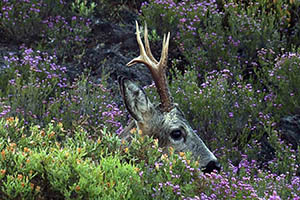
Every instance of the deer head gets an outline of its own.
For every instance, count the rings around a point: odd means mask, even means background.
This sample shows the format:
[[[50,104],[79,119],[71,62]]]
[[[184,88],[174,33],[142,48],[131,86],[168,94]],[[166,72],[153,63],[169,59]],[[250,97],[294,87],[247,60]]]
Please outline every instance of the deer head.
[[[161,102],[158,106],[153,105],[142,88],[132,81],[123,77],[119,78],[120,91],[127,110],[134,119],[133,124],[129,125],[130,129],[135,126],[144,134],[157,138],[161,147],[173,147],[176,152],[183,152],[190,151],[196,159],[199,159],[200,166],[204,169],[205,172],[210,172],[215,169],[220,171],[220,166],[214,154],[209,150],[201,139],[193,130],[185,118],[183,113],[175,103],[174,103],[169,91],[166,74],[168,55],[168,49],[170,34],[164,35],[161,56],[159,63],[154,57],[151,52],[148,37],[147,27],[145,24],[144,37],[145,48],[141,39],[138,23],[136,21],[136,32],[137,40],[140,51],[140,55],[129,62],[127,65],[131,66],[137,63],[142,63],[147,66],[151,73],[160,98]],[[125,132],[123,137],[128,137]],[[129,129],[124,129],[127,133]]]

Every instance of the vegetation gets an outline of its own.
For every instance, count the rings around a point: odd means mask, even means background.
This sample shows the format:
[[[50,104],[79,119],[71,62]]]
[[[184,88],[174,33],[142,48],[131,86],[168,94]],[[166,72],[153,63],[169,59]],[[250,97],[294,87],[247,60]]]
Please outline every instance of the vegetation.
[[[0,42],[6,45],[18,45],[18,51],[5,54],[0,69],[0,199],[217,199],[300,199],[300,158],[299,147],[288,144],[286,140],[282,140],[284,133],[280,127],[280,120],[286,116],[299,114],[300,108],[300,19],[299,15],[300,5],[299,1],[267,0],[237,1],[174,0],[166,1],[150,0],[146,2],[134,1],[123,1],[81,0],[71,1],[1,0],[0,5]],[[118,137],[126,123],[126,112],[123,107],[115,103],[105,77],[101,77],[101,84],[90,73],[94,66],[90,66],[75,78],[69,74],[69,64],[83,56],[88,48],[88,37],[92,36],[93,22],[98,16],[115,22],[122,20],[124,10],[138,11],[141,24],[145,21],[152,30],[150,34],[152,42],[161,42],[163,33],[171,31],[173,44],[170,51],[177,49],[189,64],[183,69],[178,69],[180,58],[171,59],[169,64],[173,71],[171,92],[195,130],[217,156],[222,165],[222,171],[204,175],[189,153],[175,154],[172,148],[165,150],[158,147],[158,141],[144,136],[136,130],[132,130],[133,142],[129,145]],[[148,86],[144,89],[156,100],[155,88]],[[107,14],[107,9],[114,7],[118,12],[114,15]],[[266,141],[272,150],[266,154],[265,149]]]

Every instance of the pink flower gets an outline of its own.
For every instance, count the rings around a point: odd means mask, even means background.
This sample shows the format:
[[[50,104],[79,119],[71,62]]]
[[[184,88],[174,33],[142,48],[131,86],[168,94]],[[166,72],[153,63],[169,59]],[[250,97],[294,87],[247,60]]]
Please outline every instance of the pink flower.
[[[270,196],[269,200],[281,200],[280,196],[278,196],[276,191],[274,189],[272,196]]]
[[[186,18],[181,18],[179,21],[182,23],[186,22]]]

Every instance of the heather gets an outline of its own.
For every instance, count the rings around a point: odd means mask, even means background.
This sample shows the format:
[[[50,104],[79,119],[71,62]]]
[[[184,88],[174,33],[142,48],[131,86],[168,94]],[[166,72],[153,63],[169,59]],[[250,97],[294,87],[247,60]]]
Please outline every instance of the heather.
[[[85,0],[68,1],[2,0],[0,4],[0,43],[12,48],[0,56],[0,199],[285,199],[300,199],[300,160],[298,136],[290,137],[283,125],[284,118],[299,116],[300,106],[300,51],[299,47],[300,35],[299,2],[295,1],[184,1],[119,1]],[[120,139],[119,135],[128,122],[128,114],[121,101],[117,87],[109,71],[98,73],[97,68],[108,60],[121,47],[115,46],[96,66],[86,61],[91,48],[100,49],[108,43],[109,37],[104,37],[95,42],[98,19],[133,27],[134,21],[126,24],[126,14],[130,10],[143,27],[145,21],[150,29],[149,37],[156,57],[160,54],[163,33],[171,32],[171,44],[169,50],[169,64],[170,90],[175,100],[194,129],[218,158],[222,166],[221,171],[203,174],[197,160],[193,159],[190,153],[176,152],[172,148],[164,149],[160,148],[156,139],[145,136],[137,130],[131,130],[132,138],[131,144]],[[153,85],[143,87],[153,101],[159,101]],[[129,58],[138,53],[137,49],[125,49]]]

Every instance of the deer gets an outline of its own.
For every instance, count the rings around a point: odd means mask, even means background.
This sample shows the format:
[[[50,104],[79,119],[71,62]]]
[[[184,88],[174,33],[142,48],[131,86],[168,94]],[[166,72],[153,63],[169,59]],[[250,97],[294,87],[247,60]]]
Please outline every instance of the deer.
[[[174,103],[169,88],[166,73],[168,57],[168,49],[170,37],[170,31],[167,35],[164,34],[160,60],[158,61],[154,58],[149,45],[147,24],[145,22],[144,31],[144,45],[141,39],[139,26],[136,20],[136,37],[140,52],[140,55],[129,62],[126,66],[132,66],[138,63],[142,63],[149,69],[151,74],[161,102],[157,105],[155,105],[150,101],[145,92],[136,82],[122,76],[118,78],[120,93],[126,108],[129,114],[133,119],[124,130],[120,133],[120,137],[125,140],[131,137],[130,130],[134,128],[141,131],[141,133],[158,140],[159,147],[166,148],[172,147],[175,153],[191,151],[192,155],[198,162],[203,172],[208,173],[212,172],[214,170],[220,171],[221,167],[216,157],[207,147],[201,139],[193,130],[185,118],[184,114],[179,108],[178,104]]]

